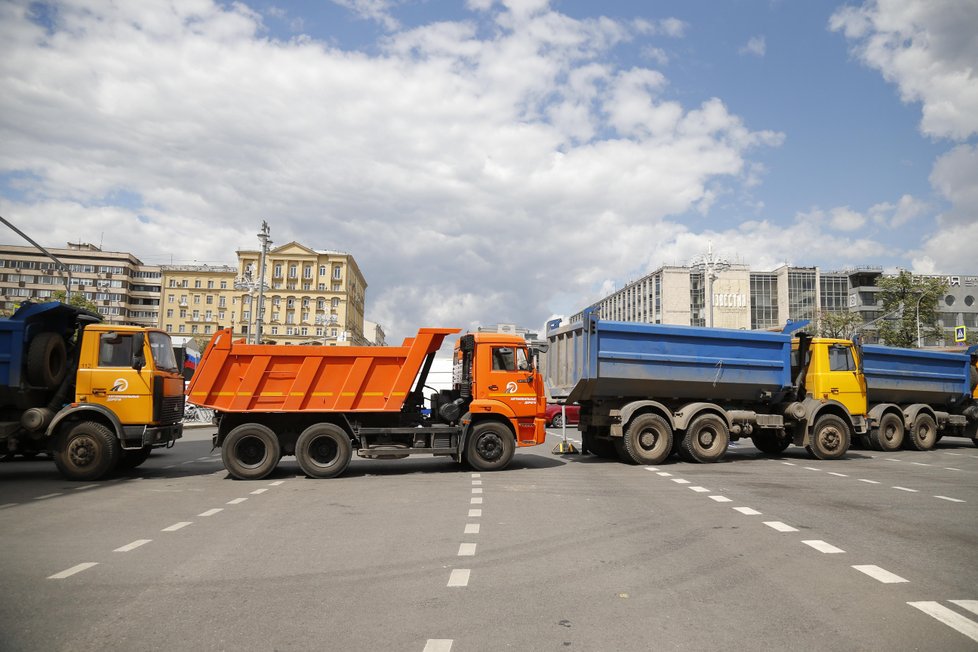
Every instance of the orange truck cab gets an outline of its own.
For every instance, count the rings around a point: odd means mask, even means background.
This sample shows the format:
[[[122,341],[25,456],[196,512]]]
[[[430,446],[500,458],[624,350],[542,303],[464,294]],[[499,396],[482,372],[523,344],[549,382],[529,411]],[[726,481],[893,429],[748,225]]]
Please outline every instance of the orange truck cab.
[[[221,447],[223,462],[232,476],[241,479],[259,479],[271,473],[283,455],[295,455],[300,468],[310,477],[329,478],[342,474],[355,452],[360,458],[397,459],[417,454],[451,457],[478,470],[498,470],[508,466],[517,447],[541,444],[545,439],[545,393],[542,379],[535,366],[535,353],[523,338],[511,335],[482,333],[462,335],[455,344],[453,387],[430,395],[430,412],[425,412],[425,383],[437,352],[445,339],[459,329],[423,328],[399,347],[341,347],[250,344],[234,339],[229,328],[216,333],[204,352],[186,393],[193,403],[215,409],[218,426],[213,445]]]

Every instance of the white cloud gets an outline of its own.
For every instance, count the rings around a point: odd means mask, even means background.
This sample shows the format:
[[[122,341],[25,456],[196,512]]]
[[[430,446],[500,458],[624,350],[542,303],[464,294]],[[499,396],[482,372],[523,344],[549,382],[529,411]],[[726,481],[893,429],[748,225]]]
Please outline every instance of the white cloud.
[[[330,0],[335,4],[350,10],[362,19],[374,21],[378,23],[385,29],[389,31],[393,31],[399,28],[400,24],[391,14],[391,10],[395,3],[388,0]]]
[[[931,184],[951,203],[951,209],[941,217],[945,224],[978,222],[978,146],[960,145],[937,159],[930,177]]]
[[[29,2],[0,2],[0,143],[0,182],[17,174],[19,189],[0,198],[0,212],[52,247],[103,233],[106,249],[131,251],[148,262],[232,262],[236,248],[255,248],[258,224],[267,218],[276,244],[292,241],[354,253],[368,281],[367,317],[382,323],[394,342],[420,325],[518,322],[537,325],[548,314],[581,307],[555,305],[555,296],[586,296],[604,281],[642,272],[686,230],[667,218],[710,206],[718,179],[742,184],[752,148],[781,144],[782,134],[750,130],[716,98],[690,108],[663,96],[669,80],[653,70],[617,68],[611,49],[635,34],[630,24],[603,19],[576,20],[552,10],[544,2],[468,3],[482,10],[468,21],[433,24],[390,34],[377,55],[340,50],[307,37],[286,43],[267,38],[260,17],[244,5],[157,1],[115,4],[61,3],[51,27],[32,20]],[[685,27],[667,20],[660,28],[679,36]]]
[[[897,85],[904,102],[922,102],[921,130],[927,135],[961,140],[978,132],[978,38],[978,3],[973,0],[874,0],[857,7],[848,6],[835,11],[828,24],[832,30],[841,31],[850,40],[854,54],[865,64],[880,71],[885,79]]]
[[[766,41],[764,36],[754,36],[749,39],[747,43],[737,51],[742,55],[750,55],[760,57],[764,57],[766,53]]]

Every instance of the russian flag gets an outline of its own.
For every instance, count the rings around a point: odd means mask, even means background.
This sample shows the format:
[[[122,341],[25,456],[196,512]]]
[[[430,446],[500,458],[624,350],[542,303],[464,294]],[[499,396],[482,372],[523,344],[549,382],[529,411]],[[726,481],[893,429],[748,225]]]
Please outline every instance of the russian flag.
[[[184,369],[194,371],[199,363],[201,355],[200,352],[188,347],[185,351]]]

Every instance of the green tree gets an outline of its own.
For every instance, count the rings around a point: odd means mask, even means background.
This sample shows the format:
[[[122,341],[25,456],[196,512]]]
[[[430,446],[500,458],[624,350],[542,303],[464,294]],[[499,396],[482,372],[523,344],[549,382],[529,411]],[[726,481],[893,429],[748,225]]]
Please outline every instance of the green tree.
[[[820,337],[850,339],[856,332],[858,327],[862,325],[863,321],[862,317],[857,313],[846,310],[840,311],[821,311],[816,314],[817,332]]]
[[[882,320],[878,327],[880,338],[886,345],[908,348],[917,348],[918,321],[922,341],[928,339],[942,339],[944,335],[943,330],[939,325],[938,303],[950,287],[945,279],[916,276],[905,270],[894,276],[880,276],[877,280],[877,285],[880,289],[879,297],[882,302],[882,310],[884,314],[895,313],[893,317]]]
[[[72,293],[66,301],[66,290],[58,290],[51,293],[51,300],[55,301],[59,301],[78,308],[82,308],[93,312],[98,313],[97,305],[92,301],[88,299],[81,293]]]

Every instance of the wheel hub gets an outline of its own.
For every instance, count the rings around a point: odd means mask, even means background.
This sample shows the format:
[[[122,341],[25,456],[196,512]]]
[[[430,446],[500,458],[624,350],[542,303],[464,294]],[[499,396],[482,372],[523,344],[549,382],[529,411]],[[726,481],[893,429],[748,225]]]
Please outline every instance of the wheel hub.
[[[74,466],[79,467],[89,466],[95,460],[96,454],[96,445],[93,439],[87,436],[81,436],[73,439],[70,444],[68,450],[69,459]]]
[[[479,453],[482,458],[488,461],[492,461],[498,459],[502,454],[503,449],[502,444],[498,436],[493,434],[484,436],[478,440],[476,447]]]
[[[643,449],[650,450],[656,446],[659,438],[659,432],[652,430],[644,430],[639,437],[639,443]]]
[[[263,442],[259,439],[255,437],[246,437],[240,441],[236,449],[237,457],[241,464],[250,467],[256,467],[264,460],[266,453],[266,448]]]

